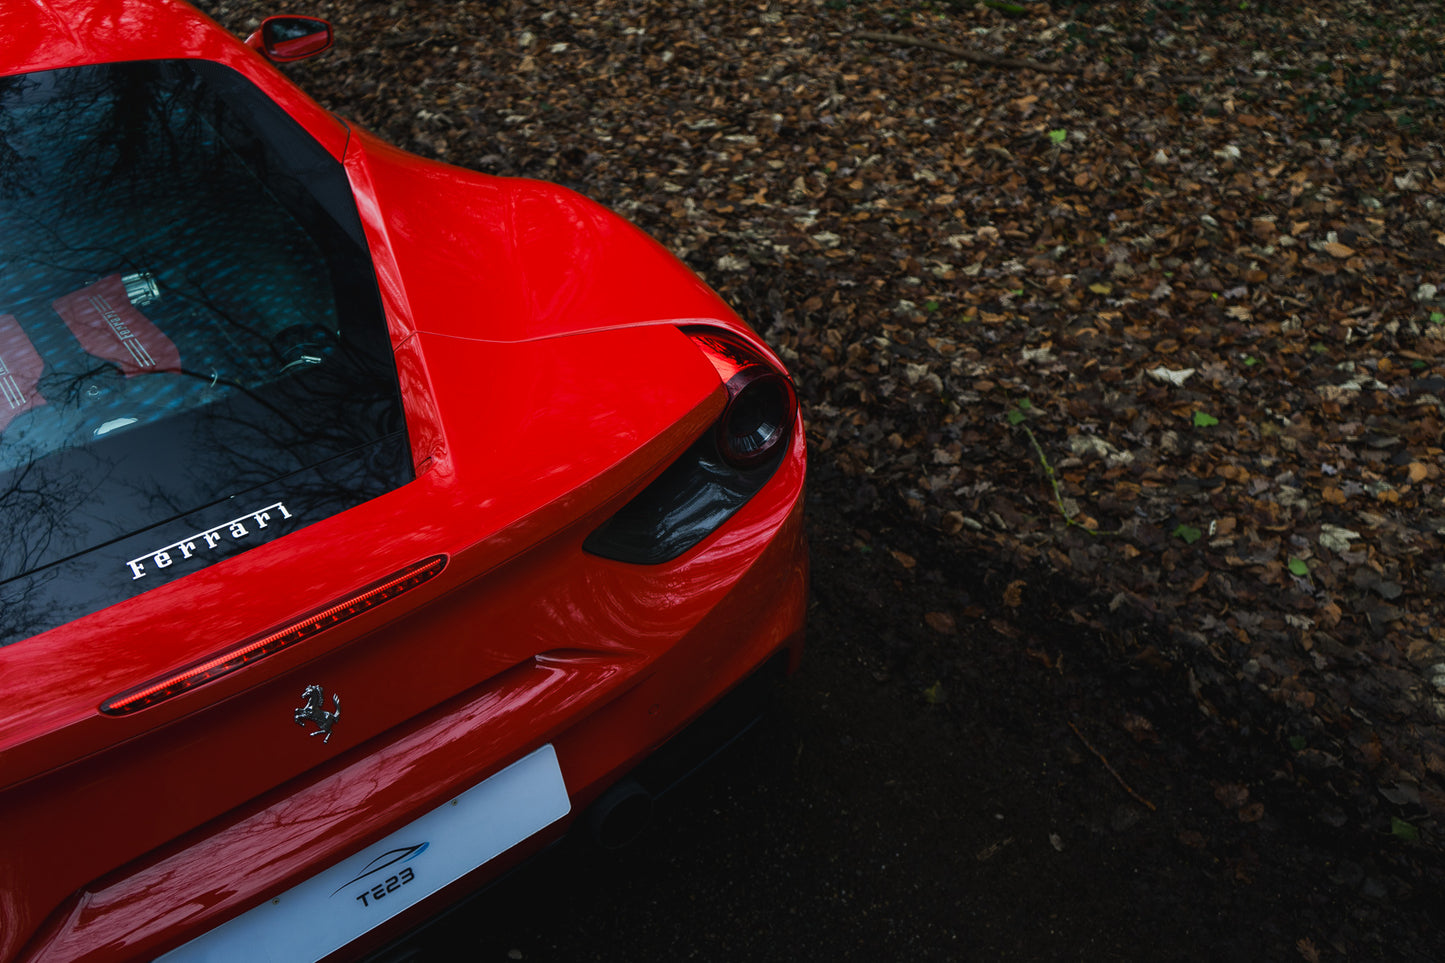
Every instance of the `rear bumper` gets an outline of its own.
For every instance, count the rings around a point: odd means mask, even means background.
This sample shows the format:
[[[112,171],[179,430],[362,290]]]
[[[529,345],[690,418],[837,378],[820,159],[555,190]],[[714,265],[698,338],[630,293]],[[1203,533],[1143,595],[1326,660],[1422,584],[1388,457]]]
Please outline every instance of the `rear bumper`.
[[[797,488],[780,524],[713,608],[685,634],[660,647],[655,658],[638,659],[636,652],[609,658],[594,652],[554,652],[532,659],[232,812],[90,885],[57,910],[19,958],[28,961],[104,961],[148,959],[178,947],[378,841],[545,744],[553,745],[572,807],[568,815],[376,928],[334,955],[348,959],[377,948],[467,895],[566,834],[601,793],[656,753],[656,760],[638,772],[659,793],[698,756],[672,737],[686,728],[732,689],[776,658],[791,669],[801,655],[808,563]]]

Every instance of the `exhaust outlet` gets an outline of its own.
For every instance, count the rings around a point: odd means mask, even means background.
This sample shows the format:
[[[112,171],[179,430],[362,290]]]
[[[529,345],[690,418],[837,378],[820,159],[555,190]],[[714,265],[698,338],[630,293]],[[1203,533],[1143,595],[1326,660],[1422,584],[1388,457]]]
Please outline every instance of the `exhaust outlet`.
[[[588,810],[584,820],[590,837],[600,848],[610,851],[620,850],[637,839],[650,822],[653,810],[653,796],[632,777],[627,777],[611,787],[598,798]]]

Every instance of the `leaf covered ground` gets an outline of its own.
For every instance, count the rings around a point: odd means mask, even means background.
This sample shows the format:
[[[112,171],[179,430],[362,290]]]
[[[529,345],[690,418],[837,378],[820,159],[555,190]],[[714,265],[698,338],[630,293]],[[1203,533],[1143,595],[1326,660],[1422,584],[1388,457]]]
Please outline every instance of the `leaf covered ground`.
[[[1433,2],[1147,0],[1143,2],[988,4],[891,0],[579,0],[573,3],[337,0],[311,5],[338,25],[337,50],[289,71],[319,99],[378,134],[421,154],[489,172],[557,180],[624,213],[703,273],[789,360],[804,398],[815,462],[843,478],[836,507],[867,546],[872,513],[899,510],[978,563],[973,603],[926,614],[942,641],[984,622],[1082,638],[1114,660],[1152,670],[1206,721],[1257,748],[1257,767],[1240,778],[1270,784],[1314,826],[1374,834],[1385,845],[1431,849],[1445,837],[1445,639],[1438,600],[1445,587],[1445,9]],[[235,30],[272,11],[248,0],[202,4]],[[1245,822],[1265,815],[1257,799],[1223,790]],[[915,559],[895,549],[900,572]]]

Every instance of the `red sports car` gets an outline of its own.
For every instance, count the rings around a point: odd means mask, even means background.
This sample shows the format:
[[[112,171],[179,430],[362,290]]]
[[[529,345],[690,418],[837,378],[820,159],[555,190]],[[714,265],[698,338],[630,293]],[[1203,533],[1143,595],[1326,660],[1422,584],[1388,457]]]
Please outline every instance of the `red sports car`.
[[[376,948],[583,822],[606,840],[621,838],[685,759],[683,738],[766,672],[791,669],[800,652],[808,571],[801,515],[805,443],[793,388],[777,357],[698,279],[635,228],[580,196],[547,183],[492,177],[422,160],[385,145],[309,100],[271,65],[324,50],[331,29],[310,17],[275,17],[244,43],[178,0],[5,0],[0,5],[0,508],[8,547],[0,558],[0,961],[312,960]]]

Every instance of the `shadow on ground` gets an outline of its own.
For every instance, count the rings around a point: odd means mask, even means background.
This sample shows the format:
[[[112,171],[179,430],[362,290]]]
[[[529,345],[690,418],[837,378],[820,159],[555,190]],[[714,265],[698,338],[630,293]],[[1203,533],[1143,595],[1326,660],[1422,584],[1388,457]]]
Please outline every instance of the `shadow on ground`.
[[[819,465],[810,503],[815,575],[808,658],[772,717],[662,804],[656,822],[640,842],[616,855],[573,844],[543,856],[427,936],[424,959],[622,960],[903,959],[1054,960],[1433,960],[1441,955],[1439,867],[1401,841],[1336,832],[1237,761],[1250,759],[1248,741],[1217,730],[1153,668],[1118,669],[1088,637],[1019,629],[1017,613],[985,610],[969,593],[981,573],[977,562],[951,555],[899,513],[847,519],[835,512],[844,481]]]

